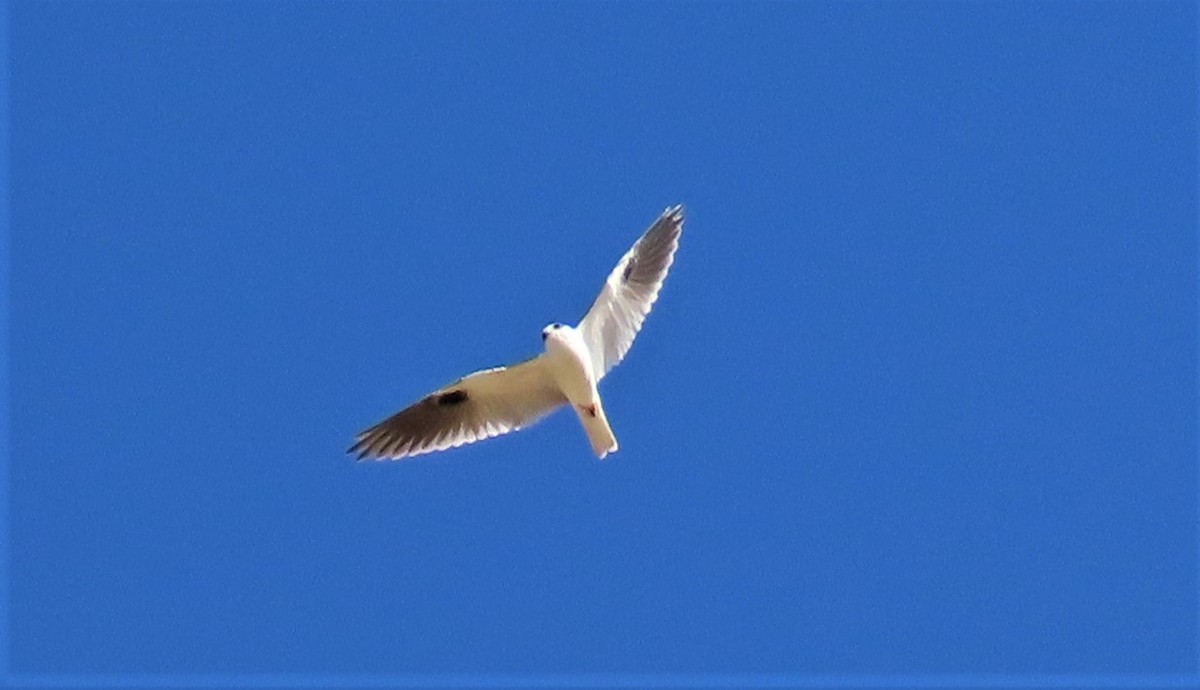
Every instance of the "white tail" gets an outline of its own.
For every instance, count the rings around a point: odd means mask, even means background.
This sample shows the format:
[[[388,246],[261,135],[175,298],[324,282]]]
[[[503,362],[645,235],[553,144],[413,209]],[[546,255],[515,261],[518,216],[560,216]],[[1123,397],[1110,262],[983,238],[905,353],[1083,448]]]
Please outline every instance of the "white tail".
[[[576,411],[585,430],[594,451],[598,458],[603,459],[607,454],[618,450],[618,444],[604,412],[601,402],[597,399],[593,405],[586,407],[576,407]]]

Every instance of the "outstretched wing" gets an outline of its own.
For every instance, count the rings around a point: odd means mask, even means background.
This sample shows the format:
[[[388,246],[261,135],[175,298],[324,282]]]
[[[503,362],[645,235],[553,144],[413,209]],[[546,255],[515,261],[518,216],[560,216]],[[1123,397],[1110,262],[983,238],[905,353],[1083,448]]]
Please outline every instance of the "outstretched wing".
[[[608,277],[599,296],[578,326],[591,353],[594,372],[598,381],[620,362],[630,348],[645,319],[657,298],[678,247],[683,225],[683,207],[678,205],[667,209],[623,257]]]
[[[533,424],[567,401],[553,379],[542,355],[509,368],[502,367],[475,372],[427,396],[418,402],[359,434],[348,452],[357,454],[360,459],[397,459],[443,450],[507,433]]]

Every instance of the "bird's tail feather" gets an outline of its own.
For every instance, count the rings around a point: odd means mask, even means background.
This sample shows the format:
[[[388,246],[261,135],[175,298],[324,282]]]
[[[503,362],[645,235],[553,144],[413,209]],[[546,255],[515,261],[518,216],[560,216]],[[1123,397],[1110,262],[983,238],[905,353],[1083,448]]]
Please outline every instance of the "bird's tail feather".
[[[605,415],[601,402],[597,400],[591,407],[576,407],[576,411],[585,430],[594,451],[598,458],[603,459],[607,454],[618,450],[618,443]]]

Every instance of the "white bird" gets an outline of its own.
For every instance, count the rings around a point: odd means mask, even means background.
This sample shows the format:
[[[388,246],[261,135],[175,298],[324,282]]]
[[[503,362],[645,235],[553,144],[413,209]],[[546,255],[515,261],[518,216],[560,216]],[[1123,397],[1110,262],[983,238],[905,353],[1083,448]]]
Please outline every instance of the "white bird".
[[[599,296],[576,328],[556,322],[541,330],[546,351],[515,366],[493,368],[472,373],[432,393],[402,411],[359,433],[349,451],[361,459],[399,459],[456,447],[530,426],[561,406],[571,404],[578,415],[597,457],[602,459],[619,447],[606,416],[596,384],[624,358],[657,298],[676,253],[683,226],[683,208],[679,205],[667,209],[622,258],[608,277]]]

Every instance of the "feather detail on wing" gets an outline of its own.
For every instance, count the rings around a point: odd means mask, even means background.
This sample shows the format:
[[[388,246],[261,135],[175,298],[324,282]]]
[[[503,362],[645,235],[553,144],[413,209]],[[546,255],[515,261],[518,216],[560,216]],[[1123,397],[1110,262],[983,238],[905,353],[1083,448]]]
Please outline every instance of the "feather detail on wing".
[[[451,448],[507,433],[533,424],[568,401],[555,383],[543,357],[539,356],[512,367],[501,367],[475,372],[427,396],[418,402],[359,434],[348,452],[358,455],[359,459],[398,459]]]
[[[628,351],[657,298],[678,248],[683,224],[683,207],[678,205],[667,209],[623,257],[608,277],[599,296],[580,323],[579,328],[591,353],[594,372],[598,381],[620,362]]]

